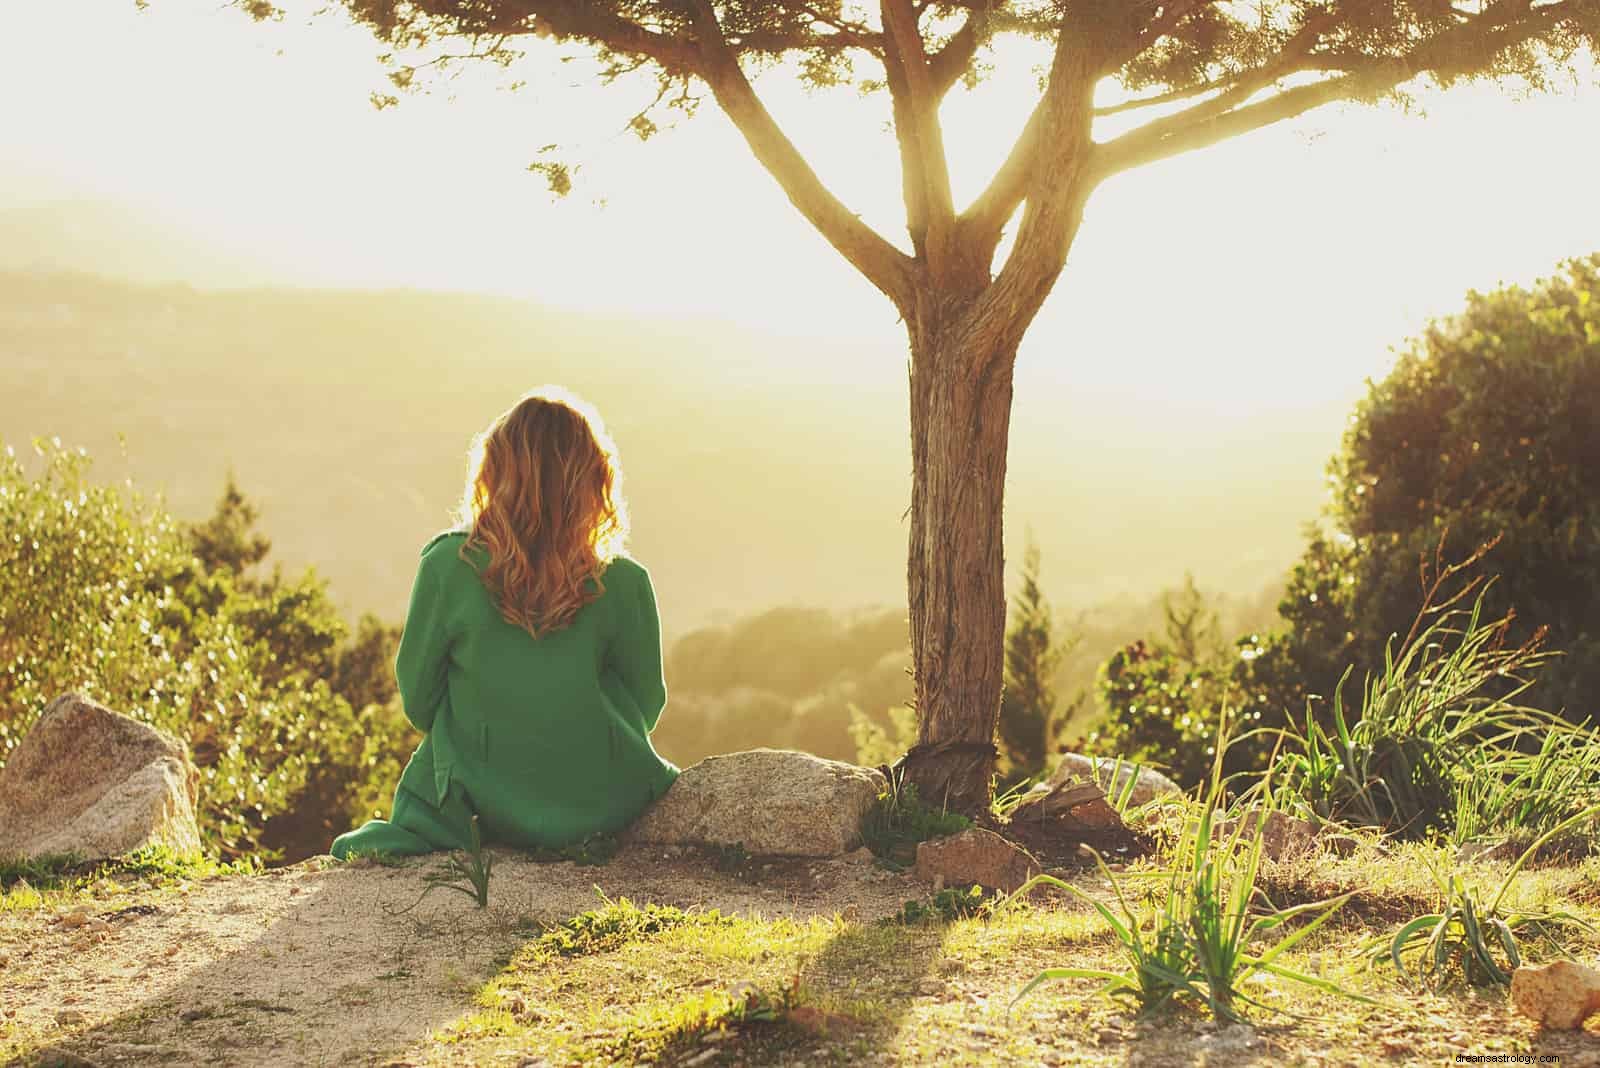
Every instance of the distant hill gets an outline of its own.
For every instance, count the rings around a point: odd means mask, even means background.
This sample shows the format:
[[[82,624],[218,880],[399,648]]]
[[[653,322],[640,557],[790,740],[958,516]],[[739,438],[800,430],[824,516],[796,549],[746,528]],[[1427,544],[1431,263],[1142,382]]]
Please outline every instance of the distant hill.
[[[198,518],[208,513],[230,468],[259,504],[278,559],[323,571],[348,609],[401,617],[419,545],[443,524],[460,489],[468,438],[526,388],[556,380],[592,397],[605,413],[623,454],[635,524],[634,551],[656,574],[668,628],[673,632],[790,602],[841,609],[902,603],[909,475],[903,354],[817,352],[815,343],[712,324],[590,318],[511,299],[443,293],[260,289],[201,291],[182,284],[137,285],[73,274],[0,272],[0,438],[15,444],[46,434],[92,451],[101,474],[163,491],[175,512]],[[1289,565],[1322,495],[1321,467],[1337,440],[1343,412],[1332,406],[1323,420],[1265,416],[1247,427],[1174,426],[1089,398],[1019,395],[1007,510],[1015,549],[1029,525],[1042,545],[1047,590],[1067,611],[1122,593],[1145,596],[1193,570],[1207,587],[1253,594]]]
[[[246,253],[222,249],[210,235],[194,234],[118,203],[82,198],[24,200],[22,207],[0,207],[0,270],[37,273],[81,272],[144,283],[203,278],[215,286],[261,285],[275,277],[268,266]]]

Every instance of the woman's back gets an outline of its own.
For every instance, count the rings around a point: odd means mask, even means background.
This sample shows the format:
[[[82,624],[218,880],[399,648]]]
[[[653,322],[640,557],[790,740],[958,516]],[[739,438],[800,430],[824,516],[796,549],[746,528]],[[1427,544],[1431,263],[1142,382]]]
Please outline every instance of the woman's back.
[[[424,549],[417,583],[424,604],[414,604],[396,668],[407,714],[432,737],[431,778],[436,797],[445,800],[451,781],[461,784],[490,836],[528,845],[561,846],[592,833],[619,829],[671,784],[677,769],[656,755],[648,738],[665,704],[658,620],[648,572],[626,556],[613,559],[601,577],[602,594],[579,609],[569,625],[537,637],[504,619],[481,581],[482,549],[460,556],[465,532],[447,532]],[[401,784],[411,789],[417,778],[409,769]]]

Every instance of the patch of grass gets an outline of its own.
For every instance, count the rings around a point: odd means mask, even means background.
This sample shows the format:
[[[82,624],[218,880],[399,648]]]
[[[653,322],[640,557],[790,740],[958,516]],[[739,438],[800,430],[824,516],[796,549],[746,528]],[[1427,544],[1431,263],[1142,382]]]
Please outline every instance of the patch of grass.
[[[822,1016],[805,1004],[797,978],[772,993],[748,982],[738,983],[726,991],[706,991],[634,1020],[626,1030],[601,1048],[620,1063],[683,1062],[722,1042],[737,1042],[739,1059],[760,1064],[775,1058],[783,1046],[805,1045],[812,1029],[799,1021],[821,1020]]]
[[[1482,613],[1491,582],[1476,578],[1448,598],[1441,592],[1448,581],[1478,561],[1493,542],[1461,562],[1447,566],[1437,556],[1425,576],[1423,604],[1406,639],[1386,648],[1383,671],[1366,680],[1360,708],[1353,722],[1343,701],[1349,670],[1334,691],[1330,728],[1317,720],[1308,706],[1304,722],[1283,733],[1283,749],[1273,768],[1282,804],[1306,810],[1320,819],[1376,827],[1394,835],[1416,838],[1444,837],[1456,843],[1495,832],[1540,833],[1597,800],[1600,746],[1589,731],[1515,702],[1550,655],[1542,649],[1543,629],[1519,646],[1506,641],[1513,615],[1486,622]],[[1456,607],[1476,589],[1470,608]]]
[[[253,856],[225,863],[203,855],[182,855],[163,845],[152,845],[111,860],[85,861],[70,856],[58,855],[22,860],[14,857],[0,862],[0,912],[29,910],[88,893],[100,895],[125,892],[135,888],[156,889],[220,875],[259,874],[264,868]]]
[[[876,856],[905,866],[915,860],[915,846],[922,841],[956,833],[972,826],[971,820],[965,816],[945,809],[934,809],[922,803],[918,797],[915,784],[905,782],[899,774],[891,775],[889,789],[879,796],[863,823],[863,838],[866,845]]]
[[[0,856],[0,890],[9,890],[17,881],[24,881],[34,887],[47,887],[59,883],[64,876],[85,865],[82,857],[76,854],[50,854],[32,858]]]
[[[716,911],[691,911],[649,903],[639,907],[626,898],[614,900],[601,894],[602,906],[572,917],[540,936],[534,945],[535,953],[547,956],[568,957],[610,952],[630,942],[651,938],[663,932],[682,926],[725,926],[735,922]]]

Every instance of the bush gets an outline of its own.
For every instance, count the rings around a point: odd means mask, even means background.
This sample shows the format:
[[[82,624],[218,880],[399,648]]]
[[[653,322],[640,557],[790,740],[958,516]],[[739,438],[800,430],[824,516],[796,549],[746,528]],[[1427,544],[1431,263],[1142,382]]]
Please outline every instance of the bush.
[[[1321,715],[1345,665],[1354,662],[1356,679],[1381,672],[1383,652],[1391,636],[1406,633],[1417,601],[1417,565],[1449,530],[1460,544],[1477,544],[1501,537],[1494,564],[1501,577],[1484,611],[1498,618],[1514,606],[1519,617],[1507,636],[1515,644],[1526,640],[1537,626],[1547,626],[1550,647],[1568,654],[1546,667],[1525,702],[1583,723],[1595,714],[1600,674],[1600,467],[1600,261],[1599,255],[1564,263],[1559,274],[1534,286],[1469,294],[1464,312],[1434,324],[1402,351],[1391,373],[1358,405],[1331,469],[1331,532],[1314,537],[1281,605],[1287,633],[1265,641],[1250,676],[1262,704],[1297,717],[1308,695],[1317,695]]]
[[[298,835],[278,834],[277,848],[302,855],[326,848],[328,825],[342,827],[368,812],[394,781],[408,744],[393,703],[356,709],[329,682],[344,663],[340,684],[362,694],[382,693],[369,630],[366,648],[342,649],[345,631],[322,582],[310,574],[292,583],[277,573],[261,581],[243,572],[266,555],[265,542],[250,530],[255,515],[231,482],[211,522],[188,529],[150,499],[90,481],[87,454],[36,441],[39,472],[32,477],[10,446],[0,458],[0,764],[53,697],[73,689],[186,740],[201,774],[198,818],[207,846],[229,857],[261,850],[274,820],[300,819],[307,829]]]

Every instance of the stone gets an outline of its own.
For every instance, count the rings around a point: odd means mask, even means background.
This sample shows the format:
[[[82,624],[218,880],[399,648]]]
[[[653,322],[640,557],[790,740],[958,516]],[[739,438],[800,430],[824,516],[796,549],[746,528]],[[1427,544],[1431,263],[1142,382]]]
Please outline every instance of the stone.
[[[1065,753],[1046,783],[1053,788],[1072,781],[1095,783],[1110,797],[1119,797],[1131,778],[1134,784],[1128,798],[1128,807],[1137,808],[1161,797],[1180,794],[1181,790],[1171,779],[1157,771],[1126,761],[1119,766],[1114,758],[1092,757],[1074,753]]]
[[[1542,967],[1521,966],[1513,972],[1510,990],[1511,1000],[1521,1014],[1550,1029],[1571,1030],[1581,1028],[1588,1017],[1600,1009],[1600,970],[1570,961],[1557,961]]]
[[[199,777],[182,742],[71,692],[52,701],[0,771],[0,856],[36,857],[51,854],[74,854],[86,860],[115,857],[149,845],[164,845],[181,854],[199,853],[201,844],[195,816]]]
[[[1318,825],[1275,810],[1268,813],[1262,828],[1262,856],[1273,861],[1281,861],[1293,856],[1309,852],[1314,848],[1319,836]],[[1244,816],[1244,830],[1241,836],[1241,845],[1248,842],[1248,836],[1254,833],[1259,814],[1252,811]],[[1216,831],[1219,840],[1226,841],[1234,834],[1236,823],[1230,821],[1218,824]]]
[[[989,830],[973,827],[953,835],[918,843],[914,873],[921,879],[937,885],[952,886],[978,884],[986,888],[1011,893],[1042,869],[1031,853]]]
[[[1100,787],[1092,783],[1069,779],[1059,784],[1041,783],[1028,793],[1010,813],[1012,823],[1035,822],[1051,822],[1066,830],[1105,832],[1123,831],[1125,827],[1120,815],[1111,805]]]
[[[684,770],[668,791],[648,808],[626,833],[630,841],[648,844],[739,846],[752,856],[838,857],[862,845],[862,826],[880,794],[888,790],[884,776],[875,770],[791,750],[756,749],[708,757]]]

